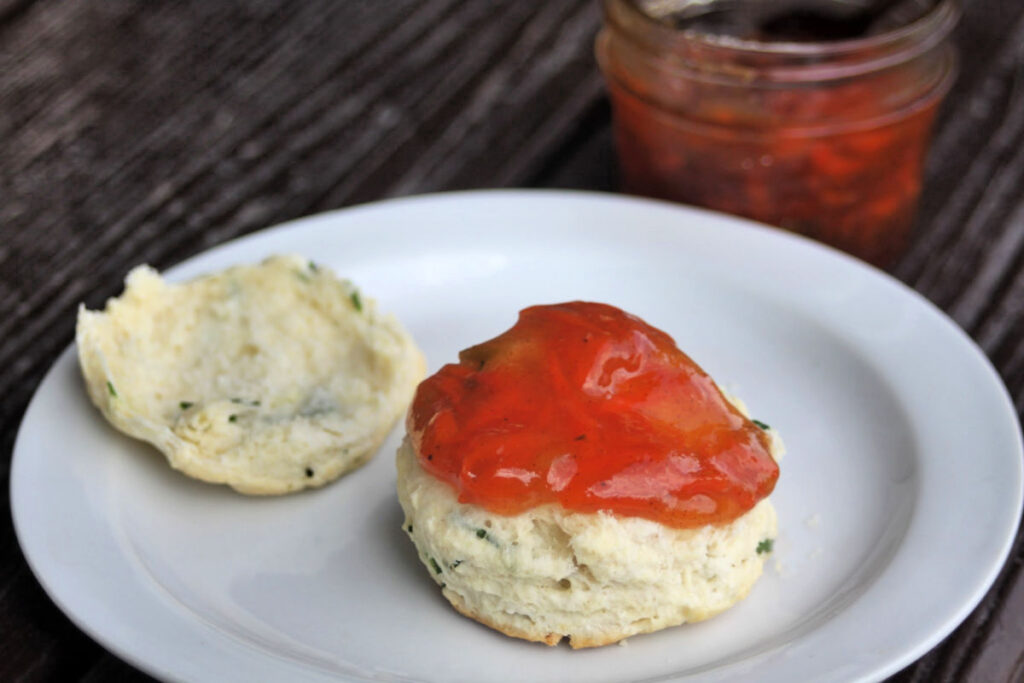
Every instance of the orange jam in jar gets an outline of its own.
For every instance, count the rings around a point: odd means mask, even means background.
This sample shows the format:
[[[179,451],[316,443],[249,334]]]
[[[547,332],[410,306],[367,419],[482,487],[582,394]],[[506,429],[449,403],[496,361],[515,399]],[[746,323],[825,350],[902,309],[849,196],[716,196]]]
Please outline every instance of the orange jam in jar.
[[[694,204],[750,218],[808,235],[881,266],[888,265],[903,252],[909,240],[921,185],[923,163],[936,110],[954,79],[956,59],[948,37],[960,13],[954,0],[862,0],[863,4],[833,0],[605,0],[605,26],[597,38],[596,53],[608,84],[613,110],[622,186],[627,192]]]

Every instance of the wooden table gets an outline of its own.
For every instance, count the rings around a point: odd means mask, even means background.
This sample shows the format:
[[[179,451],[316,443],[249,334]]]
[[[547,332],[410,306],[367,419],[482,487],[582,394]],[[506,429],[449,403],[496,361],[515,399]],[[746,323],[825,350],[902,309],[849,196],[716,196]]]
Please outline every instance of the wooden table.
[[[436,0],[136,2],[121,0],[0,0],[0,376],[0,450],[3,508],[9,510],[7,478],[14,436],[29,398],[57,354],[72,340],[75,308],[83,300],[93,308],[118,291],[127,268],[142,261],[163,268],[230,238],[298,216],[385,197],[459,188],[511,186],[615,189],[609,108],[591,50],[600,15],[594,0],[552,2]],[[937,128],[915,246],[892,272],[949,313],[977,341],[998,368],[1020,410],[1024,404],[1024,4],[1017,0],[970,0],[958,32],[963,71]],[[7,514],[0,525],[0,681],[141,680],[146,678],[80,633],[48,599],[25,564]],[[950,637],[893,681],[1024,680],[1024,550],[1018,537],[1010,560],[981,604]]]

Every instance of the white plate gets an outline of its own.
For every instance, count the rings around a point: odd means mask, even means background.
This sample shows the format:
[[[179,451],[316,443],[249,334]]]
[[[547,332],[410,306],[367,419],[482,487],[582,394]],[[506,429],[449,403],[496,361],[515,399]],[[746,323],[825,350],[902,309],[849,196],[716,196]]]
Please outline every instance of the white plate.
[[[27,411],[15,448],[11,499],[17,533],[27,559],[50,596],[81,628],[128,661],[161,678],[216,681],[364,679],[391,681],[664,681],[699,676],[701,680],[842,681],[880,678],[915,660],[954,628],[981,598],[1006,557],[1021,509],[1021,439],[1015,413],[997,374],[972,342],[940,312],[907,288],[858,262],[803,239],[724,216],[654,202],[581,193],[507,191],[439,195],[385,202],[300,220],[216,248],[171,271],[176,280],[282,251],[306,254],[348,276],[406,323],[426,353],[431,371],[456,357],[456,350],[498,334],[525,305],[581,298],[613,303],[664,329],[719,381],[745,399],[756,416],[779,428],[790,449],[774,496],[781,527],[774,559],[746,602],[709,621],[630,639],[627,646],[574,651],[511,640],[454,613],[422,568],[404,534],[393,490],[396,431],[371,464],[320,491],[269,499],[248,498],[177,475],[152,449],[112,431],[86,399],[72,347],[54,364]]]

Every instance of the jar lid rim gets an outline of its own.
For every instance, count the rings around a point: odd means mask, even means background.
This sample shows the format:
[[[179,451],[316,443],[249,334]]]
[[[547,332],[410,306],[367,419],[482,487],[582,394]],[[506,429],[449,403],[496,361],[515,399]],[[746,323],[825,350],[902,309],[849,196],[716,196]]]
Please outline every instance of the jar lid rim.
[[[656,33],[663,43],[672,42],[685,42],[738,53],[799,56],[804,55],[839,55],[897,43],[916,34],[934,35],[938,33],[944,35],[952,30],[961,15],[959,0],[937,0],[935,7],[910,23],[880,34],[862,37],[827,41],[764,41],[690,30],[681,31],[664,25],[642,10],[634,0],[604,0],[605,17],[613,17],[618,12],[626,13],[634,21],[643,23],[645,29]]]

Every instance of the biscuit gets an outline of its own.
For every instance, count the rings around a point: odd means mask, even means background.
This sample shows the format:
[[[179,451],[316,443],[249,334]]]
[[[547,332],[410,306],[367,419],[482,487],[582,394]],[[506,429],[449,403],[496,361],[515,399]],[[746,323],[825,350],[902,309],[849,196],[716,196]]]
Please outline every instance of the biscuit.
[[[472,504],[460,503],[453,488],[424,470],[407,438],[397,453],[398,497],[405,514],[404,529],[416,546],[421,561],[456,611],[511,636],[553,645],[567,637],[572,648],[602,646],[631,636],[712,617],[743,599],[762,572],[767,553],[765,541],[777,535],[776,513],[767,498],[730,523],[689,529],[672,528],[650,520],[601,512],[595,514],[571,512],[556,504],[542,505],[519,515],[503,516]],[[780,457],[783,446],[777,434],[771,433],[773,457]]]
[[[424,358],[409,335],[393,317],[383,314],[349,282],[299,256],[275,256],[256,266],[239,266],[182,284],[169,284],[147,265],[129,272],[122,296],[108,300],[104,311],[79,310],[76,339],[81,367],[90,399],[114,427],[161,450],[173,468],[203,481],[226,484],[245,494],[279,494],[323,485],[369,460],[406,407],[425,371]]]

